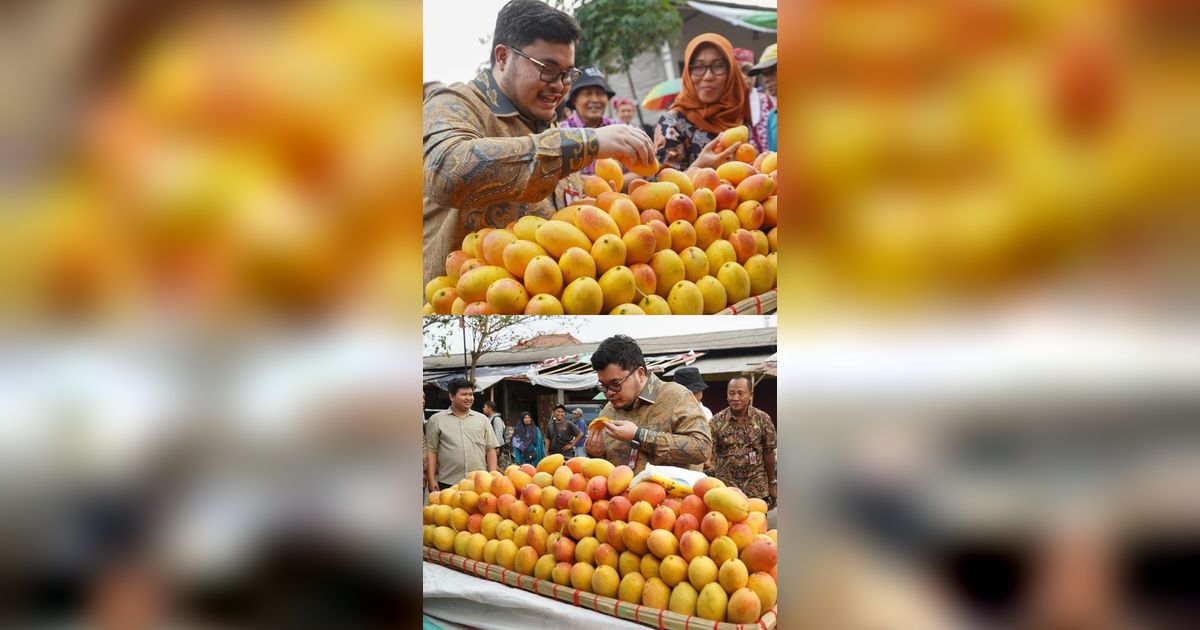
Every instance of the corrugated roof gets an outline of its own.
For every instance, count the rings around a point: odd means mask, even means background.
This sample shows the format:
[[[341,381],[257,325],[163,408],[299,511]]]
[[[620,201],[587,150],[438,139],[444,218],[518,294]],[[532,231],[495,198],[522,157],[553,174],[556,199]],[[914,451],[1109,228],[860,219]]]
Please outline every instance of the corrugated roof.
[[[761,350],[756,352],[737,354],[733,355],[727,354],[720,356],[705,356],[694,361],[690,366],[697,368],[702,375],[721,374],[732,374],[745,372],[755,366],[761,364],[774,354],[768,350]]]
[[[645,355],[658,355],[691,351],[709,351],[774,347],[777,343],[777,328],[760,328],[711,332],[695,334],[647,338],[637,340]],[[558,345],[553,347],[489,353],[480,358],[478,366],[492,366],[534,363],[567,355],[594,352],[600,342]],[[462,367],[462,354],[456,354],[448,357],[423,357],[424,370],[453,369]],[[670,326],[670,317],[663,317],[664,326]]]

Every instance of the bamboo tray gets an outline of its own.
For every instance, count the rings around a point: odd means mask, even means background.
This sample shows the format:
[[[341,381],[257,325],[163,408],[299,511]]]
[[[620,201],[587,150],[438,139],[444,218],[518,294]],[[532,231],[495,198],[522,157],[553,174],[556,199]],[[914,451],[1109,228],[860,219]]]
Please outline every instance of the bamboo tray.
[[[777,308],[777,289],[773,289],[760,295],[750,297],[731,305],[723,310],[717,312],[716,315],[762,315],[776,312]]]
[[[422,552],[425,560],[449,567],[467,574],[501,583],[602,613],[662,630],[774,630],[777,626],[777,607],[763,614],[757,622],[749,624],[718,622],[702,618],[634,604],[560,585],[553,582],[518,573],[495,564],[490,564],[449,553],[443,552],[435,548],[425,547]]]

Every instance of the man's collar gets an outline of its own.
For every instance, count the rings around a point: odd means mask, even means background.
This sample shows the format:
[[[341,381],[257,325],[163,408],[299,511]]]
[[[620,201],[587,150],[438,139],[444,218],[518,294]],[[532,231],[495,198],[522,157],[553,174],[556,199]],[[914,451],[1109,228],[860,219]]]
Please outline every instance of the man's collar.
[[[481,91],[493,114],[501,116],[521,115],[515,106],[499,87],[495,80],[491,70],[485,69],[480,72],[474,80],[476,87]]]
[[[657,395],[663,382],[653,374],[648,374],[647,381],[639,394],[638,398],[650,404],[655,404]]]
[[[539,132],[549,128],[552,124],[545,121],[531,119],[520,112],[515,105],[503,91],[496,82],[493,73],[489,68],[480,72],[473,81],[476,87],[480,90],[492,113],[499,117],[507,117],[516,116],[527,122],[534,131]]]
[[[449,407],[448,410],[451,414],[457,417],[461,417],[455,410],[453,407]],[[468,408],[461,416],[466,416],[471,414],[472,410]]]
[[[750,419],[755,409],[751,404],[746,409],[744,416],[738,416],[731,407],[727,407],[730,417],[735,419],[739,419],[743,418]]]

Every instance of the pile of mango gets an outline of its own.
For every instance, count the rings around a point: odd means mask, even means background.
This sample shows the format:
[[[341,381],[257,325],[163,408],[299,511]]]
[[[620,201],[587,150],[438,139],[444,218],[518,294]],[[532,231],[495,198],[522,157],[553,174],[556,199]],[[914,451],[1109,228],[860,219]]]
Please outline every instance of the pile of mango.
[[[1089,274],[1145,274],[1148,261],[1164,255],[1174,209],[1195,205],[1194,178],[1182,175],[1178,165],[1195,162],[1196,144],[1178,141],[1186,117],[1184,75],[1195,72],[1195,45],[1181,46],[1170,25],[1185,17],[1172,3],[1136,3],[1108,0],[1064,3],[951,1],[944,3],[867,1],[816,3],[793,40],[785,70],[794,95],[787,99],[788,136],[780,144],[802,147],[804,159],[788,203],[803,210],[804,222],[794,232],[804,245],[796,277],[799,303],[826,302],[827,290],[879,304],[944,305],[947,300],[1025,294],[1035,282],[1051,288]]]
[[[0,295],[33,322],[55,317],[101,320],[164,310],[211,322],[260,312],[304,316],[340,308],[363,297],[392,306],[388,291],[408,269],[399,239],[411,239],[394,209],[413,199],[410,187],[397,183],[396,172],[417,159],[406,146],[411,123],[396,112],[416,111],[418,72],[412,61],[420,46],[409,37],[412,10],[379,0],[349,3],[204,3],[145,29],[80,103],[78,120],[63,122],[72,131],[61,161],[9,199],[15,207],[0,218],[0,227],[13,268],[22,270],[20,281],[6,284]]]
[[[646,606],[717,621],[752,623],[775,606],[777,597],[777,530],[767,530],[766,503],[759,499],[747,499],[741,491],[707,476],[690,488],[678,487],[669,492],[656,482],[642,481],[630,487],[634,474],[628,466],[615,466],[607,460],[554,454],[537,464],[511,465],[503,472],[473,471],[455,487],[431,493],[423,510],[423,545],[588,592]]]
[[[686,173],[672,168],[632,169],[639,173],[655,173],[654,182],[635,178],[625,187],[622,167],[614,158],[595,161],[595,175],[584,176],[584,198],[548,219],[526,215],[502,229],[485,228],[467,235],[460,248],[446,258],[445,273],[426,284],[424,314],[582,314],[714,314],[742,300],[774,290],[777,276],[777,153],[757,153],[746,141],[749,132],[743,125],[723,132],[720,143],[728,148],[739,142],[734,159],[715,168],[690,169]]]

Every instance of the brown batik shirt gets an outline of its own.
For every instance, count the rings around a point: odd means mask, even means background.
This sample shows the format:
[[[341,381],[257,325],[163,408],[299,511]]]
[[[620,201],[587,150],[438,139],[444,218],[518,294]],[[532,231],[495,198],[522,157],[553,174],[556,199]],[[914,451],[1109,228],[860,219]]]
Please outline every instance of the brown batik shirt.
[[[444,273],[445,256],[459,248],[467,233],[486,227],[501,228],[529,213],[549,219],[555,211],[582,197],[582,178],[575,173],[592,162],[599,148],[595,128],[558,128],[554,124],[525,118],[498,86],[490,71],[485,70],[469,83],[457,83],[432,92],[423,106],[424,203],[423,245],[425,282]]]
[[[769,414],[750,405],[745,418],[737,419],[728,407],[713,415],[711,426],[713,443],[713,456],[707,471],[727,484],[742,489],[747,497],[768,498],[768,478],[766,472],[766,455],[775,452],[777,445],[776,431]]]
[[[663,381],[652,374],[630,410],[618,410],[609,402],[599,414],[613,420],[630,421],[647,430],[635,463],[634,473],[641,471],[647,464],[677,466],[701,471],[711,451],[712,441],[708,426],[699,403],[688,389],[676,383]],[[628,464],[631,456],[631,443],[618,440],[606,434],[604,442],[604,458],[617,465]]]

